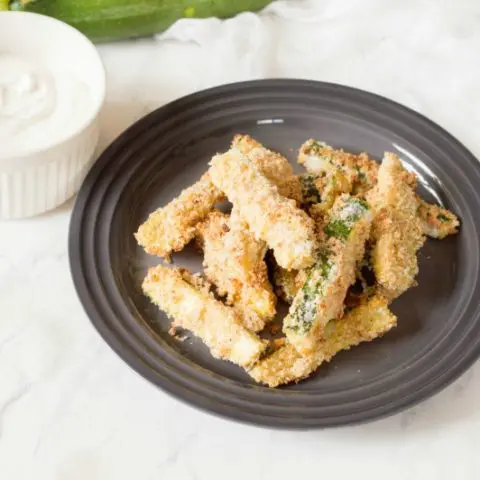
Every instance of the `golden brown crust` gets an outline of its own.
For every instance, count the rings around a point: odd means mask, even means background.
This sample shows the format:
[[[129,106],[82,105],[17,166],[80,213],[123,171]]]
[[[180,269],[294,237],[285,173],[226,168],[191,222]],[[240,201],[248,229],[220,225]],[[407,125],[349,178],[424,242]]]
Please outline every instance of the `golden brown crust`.
[[[230,361],[243,367],[248,368],[257,361],[266,348],[266,344],[243,326],[240,314],[217,300],[203,288],[199,288],[199,280],[187,271],[176,268],[170,268],[160,265],[149,270],[142,287],[145,294],[174,320],[174,326],[181,327],[190,331],[201,339],[209,348],[213,356],[217,358]]]
[[[295,201],[298,207],[300,207],[305,203],[300,175],[292,175],[285,178],[278,185],[278,192],[283,196],[287,198],[291,199]]]
[[[329,223],[336,231],[331,231],[327,246],[327,252],[310,271],[304,285],[295,296],[287,316],[284,320],[284,331],[289,341],[302,356],[309,356],[315,349],[318,339],[322,337],[324,327],[331,320],[342,316],[345,297],[349,286],[355,282],[357,264],[364,257],[365,243],[369,236],[372,215],[367,204],[359,201],[348,195],[342,195],[337,199],[331,212]]]
[[[317,244],[314,229],[314,222],[308,215],[297,207],[294,201],[280,195],[276,186],[266,178],[254,164],[236,148],[232,148],[227,153],[215,156],[211,162],[210,172],[212,180],[217,187],[226,193],[229,199],[233,204],[256,238],[265,241],[269,247],[273,249],[278,264],[287,269],[304,268],[314,263]]]
[[[309,173],[288,177],[283,182],[278,184],[278,190],[281,195],[296,201],[297,205],[305,210],[311,215],[324,215],[332,206],[337,197],[342,194],[351,192],[352,187],[346,175],[338,168],[333,171],[329,171],[318,174],[313,174]]]
[[[180,339],[184,338],[182,329],[190,330],[206,344],[215,358],[231,361],[243,367],[256,381],[273,387],[305,378],[340,351],[380,336],[395,325],[397,319],[387,308],[388,303],[413,285],[418,268],[416,254],[424,241],[424,234],[438,239],[457,232],[459,220],[447,210],[419,199],[415,194],[416,175],[404,169],[398,157],[387,152],[381,167],[365,153],[356,155],[310,140],[301,147],[299,159],[311,173],[294,176],[287,160],[281,155],[267,149],[247,135],[236,135],[229,151],[212,159],[211,168],[198,182],[181,192],[180,196],[152,214],[135,235],[147,252],[169,258],[169,253],[180,250],[195,236],[204,253],[205,277],[182,269],[160,266],[150,269],[143,283],[143,291],[173,320],[170,331]],[[264,257],[268,246],[274,250],[276,260],[273,275],[277,295],[292,304],[282,326],[287,336],[266,342],[254,334],[274,318],[276,297],[269,281]],[[350,288],[352,294],[346,300],[346,295],[358,272],[361,258],[365,262],[364,248],[369,232],[374,242],[368,267],[374,269],[378,284],[364,282],[364,292]],[[230,215],[214,210],[215,203],[224,198],[223,190],[235,206]],[[265,330],[276,338],[281,325],[272,321]],[[225,304],[212,294],[212,283],[217,287],[216,294],[225,297]],[[374,229],[369,230],[374,213]],[[373,208],[369,209],[365,197]]]
[[[365,153],[357,155],[340,150],[336,150],[322,142],[310,139],[301,146],[298,159],[299,163],[305,166],[308,171],[315,174],[325,171],[330,171],[333,166],[342,169],[353,186],[353,192],[358,195],[364,195],[377,184],[379,164]],[[452,212],[437,205],[428,203],[417,196],[418,207],[418,213],[424,235],[434,238],[441,239],[453,234],[457,233],[459,224],[458,218]],[[398,178],[415,190],[417,185],[417,177],[415,173],[404,169]]]
[[[287,178],[293,176],[293,168],[287,159],[278,153],[270,150],[266,148],[260,143],[248,135],[236,135],[232,142],[232,147],[237,149],[249,158],[270,181],[277,185],[281,183]]]
[[[194,238],[196,232],[195,227],[211,210],[215,204],[224,198],[223,193],[210,182],[210,175],[206,173],[194,185],[182,191],[180,195],[164,207],[156,210],[149,217],[140,227],[135,236],[139,244],[150,254],[165,257],[171,253],[179,251]]]
[[[266,244],[260,240],[256,240],[234,212],[229,216],[214,210],[198,228],[198,232],[202,239],[204,251],[204,264],[206,277],[217,286],[219,294],[227,297],[227,303],[239,309],[242,314],[245,326],[254,331],[262,330],[265,323],[273,319],[275,315],[276,298],[268,279],[267,268],[264,259]]]
[[[284,301],[290,305],[296,295],[305,282],[307,277],[307,270],[286,270],[277,265],[275,265],[273,273],[273,280],[275,287],[276,294]]]
[[[389,311],[386,300],[381,297],[376,296],[348,313],[341,319],[332,321],[327,325],[324,338],[317,343],[315,351],[309,356],[301,356],[292,345],[288,343],[269,356],[261,360],[248,372],[257,382],[265,384],[273,388],[283,384],[300,381],[310,375],[324,362],[330,361],[332,357],[342,350],[347,350],[360,343],[374,340],[387,332],[396,325],[397,318]]]
[[[207,171],[196,183],[181,192],[179,196],[163,207],[156,210],[149,217],[139,228],[135,236],[139,244],[150,254],[166,258],[173,252],[177,252],[183,249],[195,236],[197,223],[203,220],[219,201],[225,198],[223,192],[214,186],[210,180],[210,176]],[[232,143],[255,164],[265,176],[275,183],[281,182],[294,174],[289,161],[279,154],[266,149],[258,142],[247,135],[237,135]]]
[[[334,149],[325,143],[310,139],[301,146],[299,151],[298,162],[303,165],[309,172],[318,174],[323,171],[331,171],[336,168],[340,168],[346,176],[355,194],[363,194],[375,185],[379,168],[378,163],[371,159],[366,153],[354,154],[338,149]]]
[[[442,239],[447,236],[455,234],[458,232],[459,222],[457,216],[450,211],[435,204],[430,204],[418,198],[418,214],[424,234],[432,238]]]
[[[330,320],[341,317],[343,313],[343,306],[348,287],[355,282],[356,266],[363,257],[365,250],[365,243],[369,236],[372,215],[366,204],[361,204],[348,195],[342,195],[336,201],[331,211],[330,222],[340,223],[345,227],[344,221],[349,218],[355,218],[348,232],[339,231],[346,236],[340,238],[332,233],[328,240],[325,258],[312,268],[304,285],[294,298],[288,314],[283,323],[283,329],[289,341],[302,356],[309,356],[315,349],[318,339],[322,337],[324,327]]]
[[[418,272],[417,251],[423,244],[425,239],[417,212],[417,200],[414,192],[410,185],[405,181],[404,169],[399,158],[391,153],[386,153],[379,171],[377,186],[367,195],[375,213],[372,232],[375,243],[372,253],[372,263],[378,283],[383,288],[384,294],[392,300],[400,295],[413,285],[415,277]]]

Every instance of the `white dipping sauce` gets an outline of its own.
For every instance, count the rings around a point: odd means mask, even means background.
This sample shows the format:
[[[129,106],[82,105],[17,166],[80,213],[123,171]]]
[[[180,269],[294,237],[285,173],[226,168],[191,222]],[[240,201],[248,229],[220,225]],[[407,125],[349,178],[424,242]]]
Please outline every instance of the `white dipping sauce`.
[[[26,58],[14,55],[0,53],[0,158],[19,155],[48,147],[74,133],[89,118],[93,104],[89,89],[84,83],[67,72],[37,64]]]

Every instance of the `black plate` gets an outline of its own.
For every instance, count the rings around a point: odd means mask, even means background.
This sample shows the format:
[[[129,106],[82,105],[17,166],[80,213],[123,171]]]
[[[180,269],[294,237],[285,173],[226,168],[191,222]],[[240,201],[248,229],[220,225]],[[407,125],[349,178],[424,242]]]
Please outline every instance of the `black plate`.
[[[82,186],[72,216],[69,243],[71,269],[78,294],[95,327],[115,351],[136,371],[168,392],[193,405],[225,417],[274,427],[297,428],[342,425],[365,421],[391,414],[430,396],[456,378],[476,360],[480,352],[479,285],[480,166],[475,158],[455,139],[429,120],[389,100],[361,91],[337,85],[297,80],[267,80],[234,84],[203,91],[175,101],[146,116],[121,135],[100,157]],[[367,151],[379,159],[386,150],[397,153],[421,178],[420,194],[428,200],[438,200],[461,216],[461,234],[439,241],[429,240],[421,251],[419,283],[392,305],[400,325],[381,339],[339,354],[330,364],[322,366],[314,376],[300,384],[272,390],[254,384],[242,370],[233,365],[213,359],[206,348],[194,338],[181,343],[168,335],[169,322],[141,293],[140,285],[148,267],[160,261],[143,253],[132,235],[150,211],[170,200],[199,177],[213,154],[227,149],[234,133],[247,133],[294,161],[297,148],[312,136],[352,151]],[[198,270],[201,260],[191,248],[174,257],[176,262]]]

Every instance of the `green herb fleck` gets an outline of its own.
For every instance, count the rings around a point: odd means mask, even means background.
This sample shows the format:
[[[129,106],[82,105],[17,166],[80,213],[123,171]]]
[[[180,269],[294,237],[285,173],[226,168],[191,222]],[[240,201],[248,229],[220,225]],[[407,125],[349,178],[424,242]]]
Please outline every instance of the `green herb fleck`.
[[[303,334],[310,330],[317,315],[317,311],[318,303],[323,294],[323,288],[333,266],[327,252],[320,252],[318,262],[311,268],[306,281],[300,292],[301,296],[298,297],[297,306],[291,315],[292,323],[285,328],[298,333]]]
[[[324,149],[329,148],[327,144],[323,142],[314,140],[312,140],[309,144],[306,150],[307,155],[308,154],[318,154]]]
[[[442,222],[446,222],[450,221],[449,217],[448,217],[442,213],[441,213],[437,215],[437,219],[441,221]]]
[[[305,175],[301,177],[303,195],[306,203],[308,205],[316,204],[321,202],[321,195],[315,183],[317,177],[313,175]]]
[[[364,200],[359,198],[350,198],[346,204],[347,207],[353,205],[359,207],[359,211],[352,212],[347,218],[341,219],[336,219],[332,220],[324,227],[324,231],[328,236],[338,238],[346,241],[356,221],[357,222],[363,213],[369,209],[368,203]]]
[[[351,204],[356,204],[362,207],[363,209],[368,210],[369,208],[369,204],[364,200],[360,198],[353,198],[348,202]]]
[[[357,173],[357,176],[359,181],[363,181],[366,180],[366,176],[364,172],[361,170],[359,166],[355,166],[354,168]]]
[[[351,231],[351,227],[349,227],[345,221],[339,220],[333,220],[324,227],[324,231],[328,236],[338,238],[343,240],[347,240],[349,235]]]

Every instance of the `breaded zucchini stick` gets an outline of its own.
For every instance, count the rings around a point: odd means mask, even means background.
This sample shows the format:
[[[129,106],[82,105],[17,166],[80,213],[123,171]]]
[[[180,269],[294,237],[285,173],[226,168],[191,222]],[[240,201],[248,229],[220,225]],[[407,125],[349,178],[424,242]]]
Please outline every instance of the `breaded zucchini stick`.
[[[174,321],[174,325],[189,330],[203,341],[208,347],[214,357],[232,362],[245,368],[252,366],[259,358],[266,348],[266,344],[243,326],[241,317],[238,312],[218,301],[206,291],[197,288],[195,278],[187,271],[176,268],[170,268],[160,265],[149,270],[142,286],[144,293]]]
[[[343,314],[343,303],[349,286],[355,281],[357,263],[364,257],[365,243],[369,236],[372,216],[369,206],[365,201],[344,194],[338,198],[333,207],[325,231],[328,236],[327,250],[321,253],[318,262],[310,269],[306,282],[295,297],[283,325],[283,330],[288,340],[302,356],[310,356],[315,349],[315,345],[322,336],[324,327],[330,320],[338,318]]]
[[[293,168],[287,159],[278,153],[270,150],[266,148],[260,143],[248,135],[236,135],[233,140],[231,146],[237,149],[245,155],[255,164],[270,181],[277,185],[281,183],[287,178],[293,176]]]
[[[330,146],[323,142],[310,139],[301,146],[298,157],[298,162],[303,165],[310,173],[317,174],[324,172],[335,172],[338,167],[343,171],[353,189],[353,193],[362,194],[371,188],[376,184],[378,169],[378,163],[370,159],[366,153],[356,155],[340,150],[335,150]]]
[[[391,153],[386,153],[379,170],[377,186],[368,195],[368,199],[371,204],[375,214],[372,231],[375,244],[372,251],[372,264],[378,284],[383,288],[386,296],[391,300],[397,297],[411,287],[418,272],[417,251],[423,244],[425,239],[417,212],[418,206],[414,191],[405,180],[404,169],[400,160],[397,156]]]
[[[422,230],[424,234],[432,238],[442,239],[458,232],[459,221],[455,214],[450,211],[435,204],[430,204],[418,198],[418,215],[420,219]]]
[[[196,232],[195,227],[198,222],[203,220],[218,202],[224,200],[224,193],[212,184],[208,171],[194,184],[181,192],[179,196],[163,207],[158,209],[150,215],[146,222],[141,225],[135,236],[139,244],[150,254],[166,257],[172,253],[182,250],[194,237]],[[265,176],[275,182],[282,181],[293,174],[291,165],[284,157],[265,148],[259,143],[248,136],[237,135],[232,143],[251,160],[261,171]]]
[[[314,229],[314,222],[307,214],[298,208],[293,200],[285,198],[278,192],[278,188],[262,174],[255,164],[248,159],[241,151],[234,147],[224,154],[216,155],[211,162],[210,173],[213,183],[226,194],[257,239],[265,241],[269,247],[273,249],[278,264],[287,269],[302,268],[308,267],[314,263],[317,244]]]
[[[276,298],[268,279],[267,268],[264,260],[266,245],[263,241],[255,239],[247,227],[243,224],[234,211],[230,217],[218,211],[212,211],[205,221],[198,225],[198,232],[203,245],[205,274],[208,279],[218,287],[219,294],[227,297],[227,303],[231,304],[242,313],[244,325],[251,330],[256,331],[262,330],[266,322],[272,320],[275,315]]]
[[[309,140],[301,146],[298,158],[298,162],[306,167],[307,171],[316,174],[323,172],[330,172],[336,167],[341,168],[353,186],[353,193],[363,195],[377,183],[379,164],[365,153],[358,155],[334,149],[325,143],[314,140]],[[424,234],[432,238],[442,239],[449,235],[457,233],[459,224],[457,217],[451,212],[434,204],[429,204],[417,196],[418,212]],[[403,171],[404,179],[414,190],[416,187],[416,176],[413,172]]]
[[[342,350],[346,350],[363,342],[371,341],[387,332],[396,325],[397,318],[388,308],[386,299],[377,296],[371,298],[368,302],[348,312],[342,319],[329,321],[325,329],[324,337],[320,339],[311,355],[306,357],[299,354],[293,345],[287,344],[269,356],[261,360],[248,372],[253,379],[270,387],[274,387],[292,382],[297,382],[309,376],[324,362],[330,361],[333,356]]]
[[[277,296],[287,303],[291,304],[296,295],[305,283],[308,273],[308,269],[302,270],[292,270],[288,271],[275,264],[273,270],[272,280]],[[357,306],[360,300],[371,297],[375,292],[377,288],[373,285],[369,285],[365,279],[362,272],[361,267],[367,256],[367,251],[362,261],[357,265],[356,280],[361,282],[362,291],[348,291],[345,300],[345,307],[353,306]]]
[[[164,207],[158,209],[149,216],[146,222],[141,225],[135,236],[139,244],[150,254],[162,257],[167,257],[173,252],[180,251],[194,238],[196,231],[195,227],[198,222],[205,218],[217,202],[221,201],[224,197],[223,193],[212,184],[208,171],[194,184],[181,192],[179,196]]]

